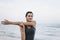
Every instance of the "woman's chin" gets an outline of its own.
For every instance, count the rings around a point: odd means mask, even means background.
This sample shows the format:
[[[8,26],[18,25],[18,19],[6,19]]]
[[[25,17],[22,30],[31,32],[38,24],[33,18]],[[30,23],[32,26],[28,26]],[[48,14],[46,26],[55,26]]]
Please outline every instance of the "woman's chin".
[[[31,22],[33,20],[28,20],[26,21]]]
[[[31,22],[33,20],[28,21]]]

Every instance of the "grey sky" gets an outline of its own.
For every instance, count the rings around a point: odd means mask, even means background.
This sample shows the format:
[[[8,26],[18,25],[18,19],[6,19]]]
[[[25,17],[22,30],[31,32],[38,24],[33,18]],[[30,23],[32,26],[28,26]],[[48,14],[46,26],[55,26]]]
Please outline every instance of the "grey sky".
[[[24,21],[25,20],[25,16],[24,18],[26,12],[28,11],[32,11],[34,14],[34,18],[37,22],[44,23],[60,23],[60,0],[0,0],[0,21],[4,19],[6,19],[14,21]]]

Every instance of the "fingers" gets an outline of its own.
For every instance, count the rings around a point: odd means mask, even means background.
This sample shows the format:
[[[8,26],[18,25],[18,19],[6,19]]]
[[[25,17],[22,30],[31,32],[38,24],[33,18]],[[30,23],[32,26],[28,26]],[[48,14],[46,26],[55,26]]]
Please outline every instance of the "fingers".
[[[9,21],[5,19],[3,19],[5,20],[0,22],[5,25],[9,24]]]
[[[5,22],[3,21],[0,22],[3,24],[5,24]]]
[[[0,22],[5,25],[10,23],[9,22],[9,21],[5,19],[3,19],[5,20]]]
[[[1,21],[1,23],[4,23],[4,21]]]
[[[3,25],[6,20],[7,21],[8,20],[4,19],[5,21],[1,21],[1,22]]]

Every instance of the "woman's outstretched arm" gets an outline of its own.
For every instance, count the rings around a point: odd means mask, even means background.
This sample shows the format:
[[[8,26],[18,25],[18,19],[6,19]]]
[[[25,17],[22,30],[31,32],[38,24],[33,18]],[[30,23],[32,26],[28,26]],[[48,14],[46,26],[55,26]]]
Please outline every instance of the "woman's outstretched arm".
[[[9,21],[5,19],[4,21],[1,21],[2,24],[7,25],[9,24],[18,25],[21,23],[19,22],[15,22]]]
[[[17,25],[19,25],[19,27],[21,22],[15,22],[9,21],[5,19],[4,21],[1,21],[2,24],[6,25],[10,24]],[[33,22],[23,22],[25,26],[26,25],[30,25],[35,26],[36,25],[36,21],[31,21]]]

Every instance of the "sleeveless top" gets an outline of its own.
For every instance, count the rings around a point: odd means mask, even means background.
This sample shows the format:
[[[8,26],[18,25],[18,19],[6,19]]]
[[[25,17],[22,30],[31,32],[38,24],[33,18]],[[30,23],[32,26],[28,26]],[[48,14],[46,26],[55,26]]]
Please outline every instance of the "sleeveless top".
[[[25,26],[25,40],[34,40],[35,30],[36,29],[32,26],[29,26],[32,28],[28,28],[28,26]]]

